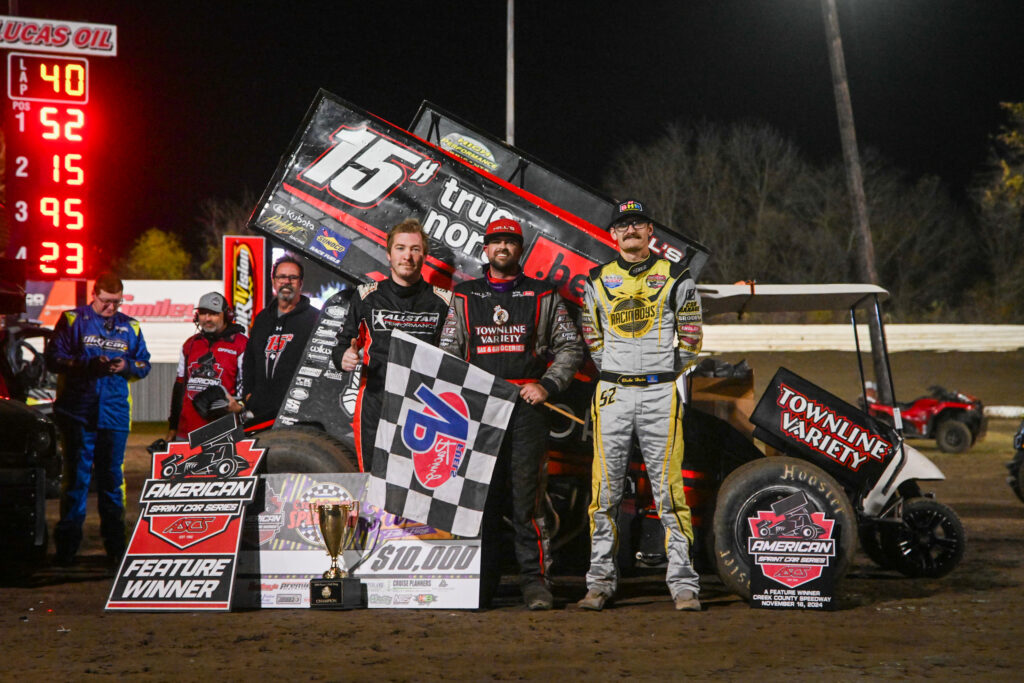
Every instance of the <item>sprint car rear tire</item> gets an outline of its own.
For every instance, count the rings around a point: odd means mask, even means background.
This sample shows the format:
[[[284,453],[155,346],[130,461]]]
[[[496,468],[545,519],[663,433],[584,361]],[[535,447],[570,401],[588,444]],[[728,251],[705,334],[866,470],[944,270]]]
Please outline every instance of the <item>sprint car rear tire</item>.
[[[960,420],[950,418],[942,421],[936,431],[936,442],[940,450],[947,453],[960,453],[965,451],[973,444],[973,436],[969,426]]]
[[[759,510],[771,510],[771,504],[800,491],[806,495],[813,512],[824,512],[826,517],[835,520],[832,536],[836,542],[834,563],[836,580],[846,574],[856,547],[857,525],[855,513],[845,493],[835,479],[813,464],[787,456],[775,456],[752,461],[734,470],[724,481],[719,489],[713,522],[715,560],[718,575],[727,588],[747,600],[751,597],[751,572],[756,569],[747,550],[747,539],[752,535],[748,520]]]
[[[958,516],[951,508],[933,499],[920,497],[908,500],[902,504],[902,525],[888,525],[882,529],[881,539],[884,551],[897,571],[911,578],[939,578],[951,572],[959,563],[963,556],[966,543],[966,533]]]
[[[309,426],[291,426],[258,433],[256,437],[258,447],[267,449],[265,459],[267,473],[359,473],[357,461],[353,453],[345,444],[317,428]]]

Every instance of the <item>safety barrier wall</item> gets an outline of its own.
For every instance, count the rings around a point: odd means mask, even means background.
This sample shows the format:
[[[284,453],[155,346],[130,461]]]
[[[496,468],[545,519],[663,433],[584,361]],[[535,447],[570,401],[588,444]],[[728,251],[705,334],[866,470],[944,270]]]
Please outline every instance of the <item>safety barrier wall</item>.
[[[856,351],[852,326],[840,324],[820,325],[736,325],[709,325],[705,327],[703,349],[710,352],[759,351]],[[887,324],[885,328],[887,345],[890,352],[913,351],[933,351],[1000,352],[1024,349],[1024,325],[893,324]],[[867,325],[858,325],[861,347],[867,348],[869,341]]]

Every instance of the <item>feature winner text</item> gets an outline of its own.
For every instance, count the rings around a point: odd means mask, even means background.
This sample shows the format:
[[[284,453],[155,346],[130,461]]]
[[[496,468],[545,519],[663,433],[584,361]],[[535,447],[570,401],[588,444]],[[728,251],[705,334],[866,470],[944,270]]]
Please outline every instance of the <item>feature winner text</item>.
[[[228,579],[234,574],[234,558],[230,556],[220,557],[198,556],[186,556],[140,557],[130,558],[120,577],[111,600],[129,602],[142,601],[151,603],[162,600],[193,600],[199,602],[227,600]]]

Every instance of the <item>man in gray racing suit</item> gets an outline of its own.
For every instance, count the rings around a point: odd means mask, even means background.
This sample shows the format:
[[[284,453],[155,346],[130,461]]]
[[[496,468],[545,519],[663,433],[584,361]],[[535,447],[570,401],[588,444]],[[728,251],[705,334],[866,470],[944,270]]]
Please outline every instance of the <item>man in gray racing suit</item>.
[[[698,576],[690,563],[689,550],[693,537],[689,508],[685,501],[681,468],[683,456],[682,404],[674,381],[697,359],[702,337],[701,308],[696,286],[687,269],[649,252],[653,223],[638,200],[628,200],[617,205],[609,227],[620,251],[618,259],[592,270],[586,282],[581,328],[600,375],[592,405],[594,459],[592,469],[592,501],[590,506],[591,562],[587,577],[588,594],[577,604],[583,609],[600,610],[616,591],[618,570],[615,562],[618,540],[616,521],[634,433],[638,438],[657,509],[665,530],[668,565],[666,579],[677,609],[700,611]]]

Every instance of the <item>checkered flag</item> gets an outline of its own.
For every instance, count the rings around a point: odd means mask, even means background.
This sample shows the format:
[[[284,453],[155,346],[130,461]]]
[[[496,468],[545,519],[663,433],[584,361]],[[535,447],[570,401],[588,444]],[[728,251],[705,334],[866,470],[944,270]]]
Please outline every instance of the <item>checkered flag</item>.
[[[491,475],[518,392],[515,386],[405,333],[392,331],[383,402],[366,502],[386,511],[461,536],[478,536]]]

